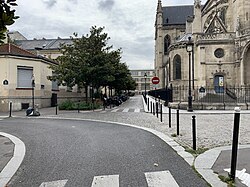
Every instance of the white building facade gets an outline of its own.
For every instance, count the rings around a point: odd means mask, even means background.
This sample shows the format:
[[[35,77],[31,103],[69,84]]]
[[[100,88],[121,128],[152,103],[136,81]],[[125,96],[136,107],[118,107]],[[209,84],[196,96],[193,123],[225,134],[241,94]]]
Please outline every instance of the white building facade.
[[[147,69],[143,70],[144,69],[140,70],[130,70],[132,78],[134,79],[137,85],[136,88],[135,93],[137,94],[141,94],[145,92],[145,88],[147,92],[151,90],[155,88],[154,87],[151,81],[151,80],[154,75],[154,70],[152,69]]]

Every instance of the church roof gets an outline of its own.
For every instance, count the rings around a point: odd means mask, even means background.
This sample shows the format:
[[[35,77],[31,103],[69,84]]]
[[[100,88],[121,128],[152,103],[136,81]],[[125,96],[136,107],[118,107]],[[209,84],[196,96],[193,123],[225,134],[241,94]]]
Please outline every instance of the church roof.
[[[45,39],[45,38],[43,39],[25,40],[16,40],[15,43],[17,45],[21,48],[25,49],[26,50],[35,50],[37,48],[45,50],[51,50],[56,49],[57,51],[60,47],[60,44],[71,44],[73,43],[71,39],[60,39],[62,38],[54,39]]]
[[[188,16],[193,16],[193,5],[184,5],[182,6],[175,6],[163,7],[163,25],[179,25],[186,24],[186,19],[187,21]]]
[[[181,37],[177,42],[184,42],[189,41],[189,37],[192,37],[192,34],[191,33],[187,33]]]

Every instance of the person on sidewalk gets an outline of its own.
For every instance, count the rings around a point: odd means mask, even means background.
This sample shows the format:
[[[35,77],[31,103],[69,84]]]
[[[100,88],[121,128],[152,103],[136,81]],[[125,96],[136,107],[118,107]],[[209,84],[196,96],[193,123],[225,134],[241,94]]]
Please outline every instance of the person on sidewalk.
[[[103,107],[104,111],[107,106],[107,101],[108,99],[106,94],[105,92],[102,96],[103,103]]]

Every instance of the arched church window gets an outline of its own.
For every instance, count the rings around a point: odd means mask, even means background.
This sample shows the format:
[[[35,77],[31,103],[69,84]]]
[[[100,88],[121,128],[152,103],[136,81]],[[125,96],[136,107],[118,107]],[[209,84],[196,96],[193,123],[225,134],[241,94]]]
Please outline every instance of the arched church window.
[[[181,59],[180,55],[177,54],[177,56],[176,54],[173,60],[173,78],[174,80],[179,79],[181,79]]]
[[[164,38],[164,54],[166,54],[171,43],[171,39],[169,35],[166,35]]]

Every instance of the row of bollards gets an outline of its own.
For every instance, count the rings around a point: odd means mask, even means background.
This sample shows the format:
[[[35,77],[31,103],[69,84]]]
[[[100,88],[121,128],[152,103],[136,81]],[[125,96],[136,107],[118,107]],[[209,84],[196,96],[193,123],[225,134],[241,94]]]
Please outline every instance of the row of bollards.
[[[147,108],[150,113],[157,116],[155,117],[159,118],[159,114],[160,116],[160,121],[163,122],[163,107],[161,103],[157,101],[156,97],[155,99],[155,102],[150,101],[148,97],[147,100]],[[193,150],[196,150],[196,117],[194,116],[192,116],[192,130],[193,146]],[[176,114],[177,132],[177,136],[181,135],[180,134],[180,116],[179,109],[176,110]],[[172,109],[170,105],[168,108],[169,117],[168,122],[169,128],[173,127],[172,126]]]
[[[239,132],[240,114],[240,108],[236,106],[235,111],[234,121],[233,138],[232,146],[231,163],[231,168],[230,173],[229,175],[232,180],[235,180],[236,167],[237,163],[237,159],[238,143]],[[162,113],[163,109],[162,108],[162,104],[158,103],[155,98],[155,103],[152,103],[152,101],[150,101],[150,107],[149,106],[149,99],[148,102],[148,112],[150,108],[150,113],[154,113],[152,114],[155,115],[155,112],[158,119],[158,114],[160,111],[160,120],[162,123]],[[197,145],[196,138],[196,117],[194,114],[192,117],[192,134],[193,146],[193,150],[196,150],[197,148],[196,143]],[[177,109],[176,112],[176,116],[177,132],[177,136],[181,135],[180,134],[180,118],[179,109]],[[171,128],[172,119],[171,118],[172,114],[171,113],[171,106],[169,106],[169,128]],[[159,108],[160,106],[160,110]]]

